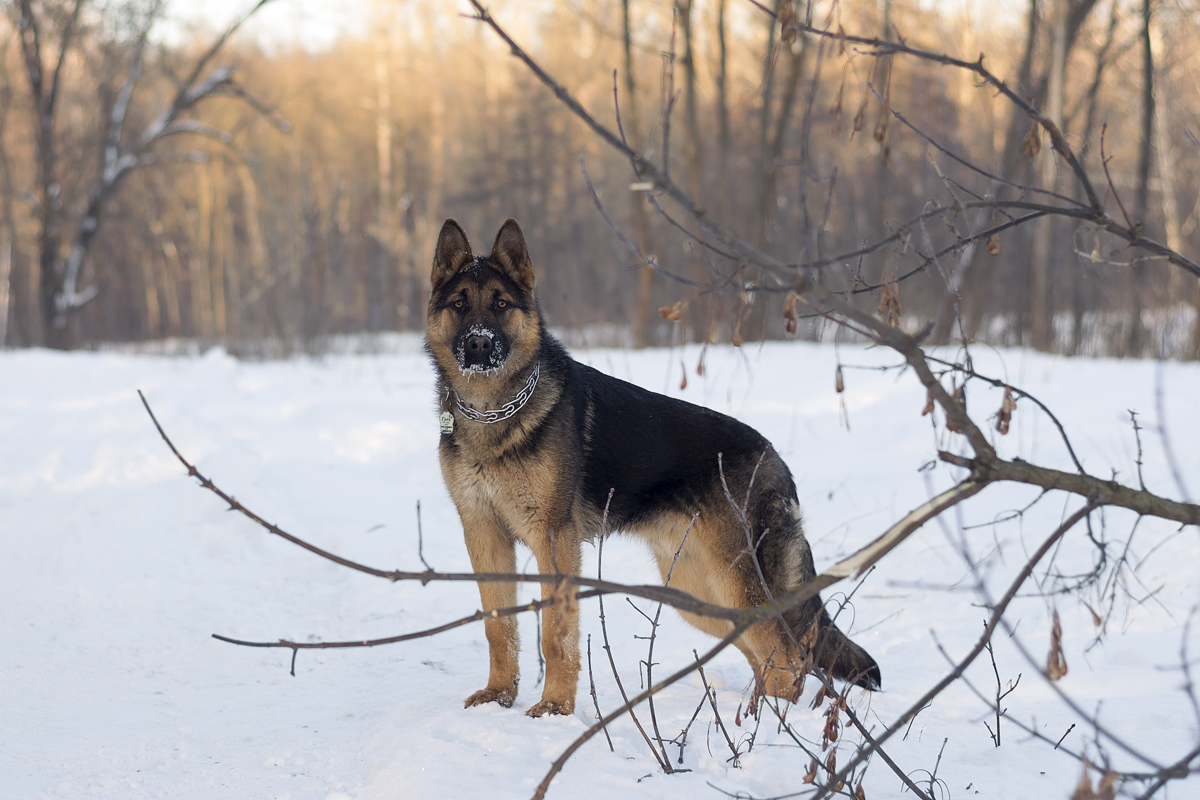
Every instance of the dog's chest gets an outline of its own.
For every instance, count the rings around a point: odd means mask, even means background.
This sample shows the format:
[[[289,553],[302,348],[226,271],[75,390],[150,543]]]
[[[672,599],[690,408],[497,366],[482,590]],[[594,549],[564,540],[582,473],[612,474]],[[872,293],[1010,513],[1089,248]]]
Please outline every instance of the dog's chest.
[[[443,448],[440,459],[445,483],[454,501],[461,511],[472,511],[496,516],[506,521],[516,535],[521,536],[523,529],[548,523],[560,515],[558,507],[564,498],[555,466],[543,459],[493,458],[481,457],[464,448]]]

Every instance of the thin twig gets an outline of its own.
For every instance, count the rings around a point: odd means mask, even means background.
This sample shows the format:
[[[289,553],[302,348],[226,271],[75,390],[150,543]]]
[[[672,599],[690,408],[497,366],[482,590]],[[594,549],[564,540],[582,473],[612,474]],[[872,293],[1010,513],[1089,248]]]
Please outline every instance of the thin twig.
[[[593,700],[597,715],[597,719],[604,717],[599,706],[597,692],[593,675],[591,652],[591,634],[589,633],[587,639],[587,658],[590,693]],[[607,742],[611,752],[616,752],[606,726],[604,732]]]
[[[573,741],[555,761],[536,789],[532,800],[543,800],[551,782],[574,753],[606,725],[638,705],[656,692],[660,692],[688,675],[697,667],[707,663],[739,638],[749,626],[743,623],[735,625],[732,631],[705,654],[697,659],[696,663],[688,665],[669,676],[658,684],[650,687],[604,717]]]
[[[615,682],[625,704],[629,705],[629,698],[620,676],[608,637],[603,597],[599,597],[599,613],[603,642],[603,648],[607,655]],[[661,756],[630,705],[629,714],[631,719],[664,772],[671,773],[672,768],[664,750]],[[599,533],[597,571],[598,578],[602,577],[603,548],[607,533],[607,524],[610,506],[615,489],[610,488],[603,513]]]
[[[721,719],[716,701],[716,694],[707,681],[698,653],[693,650],[696,661],[696,668],[700,677],[707,697],[714,712],[715,719],[718,729],[723,735],[732,754],[732,762],[734,767],[740,767],[739,753]]]
[[[651,633],[649,638],[648,651],[646,662],[646,682],[648,686],[653,684],[652,670],[654,665],[653,654],[663,604],[659,603],[653,619],[651,621]],[[699,516],[698,510],[693,516],[681,539],[679,546],[676,550],[669,569],[664,581],[664,586],[669,585],[675,567],[684,546]],[[655,737],[662,751],[663,758],[669,763],[669,758],[659,729],[653,695],[648,698],[648,705]]]

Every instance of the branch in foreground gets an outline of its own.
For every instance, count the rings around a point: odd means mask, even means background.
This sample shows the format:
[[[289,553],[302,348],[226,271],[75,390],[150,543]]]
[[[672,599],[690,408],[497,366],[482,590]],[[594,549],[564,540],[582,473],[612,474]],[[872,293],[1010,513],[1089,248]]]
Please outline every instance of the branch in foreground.
[[[956,503],[980,491],[989,481],[973,479],[963,482],[911,512],[870,543],[815,577],[768,603],[752,608],[731,608],[704,602],[686,592],[665,586],[649,585],[631,585],[570,575],[514,573],[445,573],[428,570],[421,571],[381,570],[339,556],[309,543],[268,522],[221,489],[204,475],[179,452],[158,421],[140,389],[139,396],[161,437],[192,477],[196,477],[202,487],[216,494],[233,510],[238,511],[266,530],[321,557],[354,570],[393,581],[449,582],[525,582],[559,584],[565,580],[572,585],[596,590],[598,594],[627,594],[663,603],[677,609],[746,626],[774,618],[799,606],[828,587],[848,578],[855,578],[876,563],[928,521]]]
[[[734,629],[703,656],[658,683],[653,685],[604,717],[573,741],[553,763],[550,769],[536,788],[531,800],[543,800],[553,778],[558,774],[569,759],[580,747],[610,723],[654,694],[662,691],[685,677],[697,668],[707,663],[730,645],[748,629],[749,625],[735,625]]]
[[[999,602],[995,606],[982,635],[970,652],[940,681],[915,702],[880,735],[876,739],[873,747],[862,748],[839,772],[836,779],[831,779],[830,783],[836,785],[838,780],[844,781],[853,769],[893,735],[946,688],[961,677],[967,668],[987,647],[995,630],[1008,607],[1037,564],[1068,531],[1100,505],[1098,501],[1091,501],[1067,518],[1042,544],[1030,557]],[[827,791],[816,796],[813,800],[820,800],[828,795]]]
[[[241,646],[263,648],[287,648],[293,651],[291,675],[295,676],[295,654],[302,649],[338,649],[372,647],[402,642],[431,636],[489,618],[501,618],[539,610],[553,604],[556,599],[550,598],[524,604],[487,611],[479,610],[472,614],[435,627],[410,633],[375,639],[326,642],[299,642],[283,639],[273,642],[251,641],[235,639],[213,633],[211,638]],[[598,589],[577,593],[577,599],[587,599],[603,594]]]

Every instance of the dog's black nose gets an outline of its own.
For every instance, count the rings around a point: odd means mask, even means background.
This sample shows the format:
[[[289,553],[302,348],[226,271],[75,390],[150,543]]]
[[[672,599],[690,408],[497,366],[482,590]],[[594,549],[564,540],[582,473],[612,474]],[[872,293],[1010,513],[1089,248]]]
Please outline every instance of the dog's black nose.
[[[472,335],[467,338],[466,347],[469,353],[473,355],[486,356],[491,353],[494,347],[493,341],[490,337],[479,335]]]

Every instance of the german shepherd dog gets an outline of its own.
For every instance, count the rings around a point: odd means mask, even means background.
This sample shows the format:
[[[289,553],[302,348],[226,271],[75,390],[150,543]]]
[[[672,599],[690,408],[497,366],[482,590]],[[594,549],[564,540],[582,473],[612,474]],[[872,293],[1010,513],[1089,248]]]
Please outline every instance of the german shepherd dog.
[[[426,349],[436,369],[441,428],[439,459],[445,483],[459,513],[472,566],[476,572],[516,572],[515,543],[528,545],[542,574],[580,574],[582,541],[598,536],[606,507],[608,528],[632,533],[648,543],[665,581],[670,571],[670,585],[711,603],[732,607],[758,606],[815,576],[814,562],[802,529],[795,485],[787,466],[766,440],[749,426],[716,412],[645,390],[574,361],[546,328],[535,293],[535,277],[521,229],[512,218],[501,227],[489,256],[475,256],[463,231],[452,219],[444,222],[433,258]],[[783,618],[755,624],[735,642],[754,670],[759,691],[795,700],[806,669],[815,663],[830,675],[873,690],[880,687],[880,671],[874,660],[834,625],[817,596]],[[541,596],[558,600],[543,610],[543,646],[547,672],[542,698],[526,712],[531,716],[573,713],[580,662],[577,606],[544,583]],[[519,692],[518,635],[515,617],[486,619],[490,666],[487,685],[464,700],[467,707],[494,701],[510,708]],[[517,605],[514,583],[478,583],[485,611]],[[733,628],[730,622],[683,612],[684,618],[705,632],[722,638]]]

